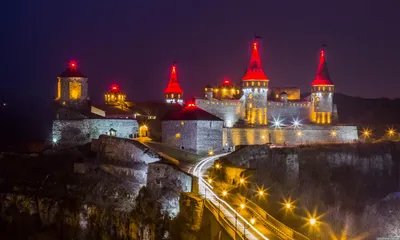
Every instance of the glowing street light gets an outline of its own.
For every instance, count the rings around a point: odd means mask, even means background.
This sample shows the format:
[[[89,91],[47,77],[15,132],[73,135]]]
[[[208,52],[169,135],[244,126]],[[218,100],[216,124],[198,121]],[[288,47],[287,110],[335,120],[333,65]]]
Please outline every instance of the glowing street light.
[[[395,130],[393,128],[389,128],[387,131],[388,136],[391,137],[395,135]]]
[[[297,136],[301,137],[302,135],[302,131],[298,131],[297,134]]]
[[[331,131],[331,136],[335,137],[337,134],[338,133],[334,130]]]
[[[297,118],[293,118],[293,119],[292,123],[291,121],[293,128],[299,128],[301,125],[301,121]]]
[[[314,218],[310,218],[309,220],[309,224],[312,226],[314,226],[317,222],[318,221]]]
[[[282,122],[283,121],[278,118],[276,120],[273,116],[273,119],[272,124],[274,128],[281,128],[281,126],[283,125]]]
[[[250,222],[253,226],[256,220],[253,216],[250,220]]]
[[[241,202],[240,207],[242,210],[245,208],[245,204],[243,203],[242,204]]]
[[[208,178],[207,182],[210,184],[214,181],[210,178]]]
[[[225,191],[224,189],[222,193],[223,197],[226,197],[228,193],[227,193],[226,189]]]
[[[368,129],[364,129],[362,133],[362,135],[366,138],[370,137],[372,133],[372,131]]]
[[[212,150],[211,149],[208,153],[209,157],[210,156],[214,155],[214,151]]]
[[[286,209],[291,209],[292,207],[291,203],[286,203],[285,205]]]
[[[222,166],[218,163],[214,166],[218,169],[222,168],[220,167]]]
[[[244,184],[245,183],[245,179],[244,178],[240,178],[239,182],[241,183],[239,184]]]

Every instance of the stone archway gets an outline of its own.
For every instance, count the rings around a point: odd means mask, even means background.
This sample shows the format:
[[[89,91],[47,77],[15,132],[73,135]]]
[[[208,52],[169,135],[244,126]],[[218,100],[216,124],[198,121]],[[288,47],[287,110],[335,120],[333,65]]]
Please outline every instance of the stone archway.
[[[145,125],[143,125],[139,127],[139,137],[147,137],[149,136],[148,131],[148,127]]]

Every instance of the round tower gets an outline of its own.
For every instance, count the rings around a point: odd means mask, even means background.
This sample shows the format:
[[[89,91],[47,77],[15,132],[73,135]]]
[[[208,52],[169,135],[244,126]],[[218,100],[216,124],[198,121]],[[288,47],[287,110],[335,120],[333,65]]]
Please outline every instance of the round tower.
[[[313,123],[322,124],[331,124],[335,118],[334,114],[333,99],[334,89],[335,87],[330,77],[325,57],[325,53],[324,50],[321,50],[319,64],[317,72],[316,77],[312,83],[311,92],[311,114],[310,118]]]
[[[169,83],[167,87],[164,92],[165,96],[166,103],[177,103],[182,105],[183,103],[183,91],[180,86],[179,83],[177,76],[177,72],[175,62],[172,67],[172,69]]]
[[[87,105],[89,99],[88,94],[88,79],[83,73],[78,70],[78,67],[76,62],[71,61],[68,68],[58,76],[57,91],[57,98],[54,100],[64,106],[73,107],[77,108],[84,107]]]
[[[243,93],[243,101],[245,112],[245,119],[248,123],[258,125],[265,125],[268,123],[267,116],[267,98],[268,86],[269,80],[262,69],[261,62],[258,51],[258,42],[254,41],[252,44],[252,53],[249,65],[246,74],[243,78],[241,84],[242,89]]]

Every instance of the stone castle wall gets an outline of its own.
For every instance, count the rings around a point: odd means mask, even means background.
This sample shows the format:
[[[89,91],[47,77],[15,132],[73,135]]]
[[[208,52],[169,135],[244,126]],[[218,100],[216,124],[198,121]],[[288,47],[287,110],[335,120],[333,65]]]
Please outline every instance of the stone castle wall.
[[[109,133],[108,132],[112,129],[116,130],[116,137],[125,138],[131,138],[134,134],[138,132],[138,124],[136,120],[128,119],[84,119],[80,120],[54,120],[52,128],[52,137],[54,142],[55,140],[58,144],[74,146],[81,145],[88,143],[93,139],[97,139],[100,135]]]
[[[276,129],[272,128],[225,128],[224,131],[223,142],[229,146],[265,144],[269,142],[273,144],[286,144],[290,145],[299,144],[328,143],[349,143],[358,141],[358,133],[357,126],[333,126],[303,125],[301,130],[289,128]]]
[[[195,101],[195,105],[200,108],[224,120],[224,125],[227,127],[232,127],[241,117],[241,102],[237,100],[219,100],[215,99],[211,100],[205,99],[196,99]]]
[[[206,154],[211,150],[215,152],[218,152],[222,150],[223,146],[223,140],[222,142],[223,134],[223,122],[221,121],[200,121],[198,122],[197,131],[197,153],[200,154]]]
[[[173,121],[162,121],[162,142],[174,147],[176,147],[186,151],[192,152],[196,152],[197,142],[197,121],[180,121],[177,120]]]
[[[198,154],[207,154],[209,150],[218,151],[222,150],[223,123],[222,121],[189,120],[185,121],[162,121],[162,142],[174,147],[180,148],[182,150]]]
[[[289,122],[294,120],[292,119],[304,120],[308,119],[310,115],[310,102],[305,101],[303,102],[295,102],[287,101],[289,102],[275,101],[269,101],[268,104],[268,111],[267,111],[269,123],[275,119],[273,118],[278,119],[285,120],[285,122]]]

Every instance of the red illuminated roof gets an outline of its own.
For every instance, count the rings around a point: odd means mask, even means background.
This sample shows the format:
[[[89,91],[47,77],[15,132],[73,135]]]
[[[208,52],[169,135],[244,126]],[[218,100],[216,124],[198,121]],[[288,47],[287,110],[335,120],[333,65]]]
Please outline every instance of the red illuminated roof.
[[[68,65],[70,66],[63,72],[58,76],[61,77],[78,77],[87,78],[83,73],[78,70],[78,66],[76,62],[74,61],[70,61]]]
[[[327,64],[325,58],[325,54],[323,50],[321,50],[320,55],[320,59],[318,68],[317,72],[316,77],[312,83],[312,86],[321,85],[333,85],[328,70]]]
[[[248,67],[246,75],[241,79],[244,80],[260,80],[269,81],[262,68],[261,63],[261,62],[258,51],[258,43],[259,42],[255,41],[253,43],[251,59]]]
[[[173,65],[169,83],[167,87],[164,92],[165,93],[183,93],[183,91],[180,86],[177,78],[176,67],[177,66]]]

